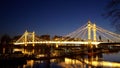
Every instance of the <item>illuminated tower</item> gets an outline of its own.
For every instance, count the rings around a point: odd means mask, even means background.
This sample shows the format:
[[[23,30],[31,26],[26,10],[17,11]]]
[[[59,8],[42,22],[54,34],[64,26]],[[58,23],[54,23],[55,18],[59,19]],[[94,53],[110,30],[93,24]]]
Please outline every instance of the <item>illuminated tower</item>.
[[[32,41],[33,45],[32,43],[33,47],[35,45],[34,40],[35,42],[35,32],[33,32],[32,35]]]
[[[88,41],[91,41],[91,23],[89,19],[88,23],[87,28],[88,26]]]
[[[25,46],[27,46],[27,37],[28,33],[26,29],[25,36],[25,40],[24,38]]]
[[[92,27],[93,31],[93,41],[96,42],[96,24],[93,24],[93,29]]]

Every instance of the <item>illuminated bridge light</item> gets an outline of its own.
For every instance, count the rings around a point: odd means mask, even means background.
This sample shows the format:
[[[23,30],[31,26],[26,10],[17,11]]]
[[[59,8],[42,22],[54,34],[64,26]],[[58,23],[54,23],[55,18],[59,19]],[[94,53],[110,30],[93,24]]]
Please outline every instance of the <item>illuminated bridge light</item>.
[[[34,44],[49,44],[47,43],[52,44],[90,44],[87,42],[83,42],[79,41],[81,42],[77,41],[42,41],[38,42],[34,42]],[[97,44],[97,45],[101,43],[99,42],[91,42],[91,44]],[[16,45],[24,44],[26,43],[13,43]],[[27,44],[33,44],[33,42],[27,42]]]

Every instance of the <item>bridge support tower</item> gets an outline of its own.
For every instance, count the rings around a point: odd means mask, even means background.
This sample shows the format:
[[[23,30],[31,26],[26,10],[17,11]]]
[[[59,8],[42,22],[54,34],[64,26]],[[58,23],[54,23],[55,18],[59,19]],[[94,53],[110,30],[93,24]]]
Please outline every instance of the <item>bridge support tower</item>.
[[[35,46],[35,42],[34,44],[35,38],[35,32],[33,32],[32,35],[32,42],[33,42],[32,46]]]
[[[96,42],[96,24],[93,24],[93,29],[92,27],[93,31],[93,41]]]
[[[96,24],[92,24],[90,20],[89,20],[87,25],[88,33],[88,47],[90,47],[90,49],[93,48],[93,44],[92,46],[91,42],[96,42]]]
[[[93,41],[96,42],[96,24],[92,24],[90,21],[88,21],[87,29],[88,28],[88,42],[91,43],[91,41]],[[91,34],[91,30],[93,33]],[[93,37],[93,39],[90,38]],[[93,34],[93,35],[92,34]]]
[[[35,43],[35,32],[30,33],[26,31],[24,35],[24,39],[25,37],[24,42],[24,43],[26,47],[28,45],[27,41],[29,40],[28,37],[29,34],[32,35],[32,39],[31,43],[32,41],[32,46],[36,46],[35,45],[34,41]]]
[[[24,43],[25,41],[25,46],[27,46],[27,38],[28,32],[26,30],[25,34],[24,38],[25,36]]]
[[[88,30],[88,42],[91,43],[91,23],[92,22],[88,21],[88,26],[87,24]]]

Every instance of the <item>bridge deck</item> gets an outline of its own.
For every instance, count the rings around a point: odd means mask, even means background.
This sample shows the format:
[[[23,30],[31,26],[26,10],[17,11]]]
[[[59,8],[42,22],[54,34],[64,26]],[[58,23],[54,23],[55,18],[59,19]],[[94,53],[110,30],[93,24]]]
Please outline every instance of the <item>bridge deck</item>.
[[[96,45],[102,43],[100,42],[91,42],[83,41],[85,42],[81,41],[40,41],[38,42],[24,42],[14,43],[15,45],[26,44],[95,44]]]

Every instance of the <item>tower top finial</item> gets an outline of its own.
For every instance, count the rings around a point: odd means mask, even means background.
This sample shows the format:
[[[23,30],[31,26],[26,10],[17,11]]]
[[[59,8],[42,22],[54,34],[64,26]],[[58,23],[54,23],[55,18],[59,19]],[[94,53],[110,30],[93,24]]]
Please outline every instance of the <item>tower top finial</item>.
[[[88,20],[88,24],[91,24],[91,22],[89,18]]]
[[[25,32],[27,33],[29,31],[26,30]]]

